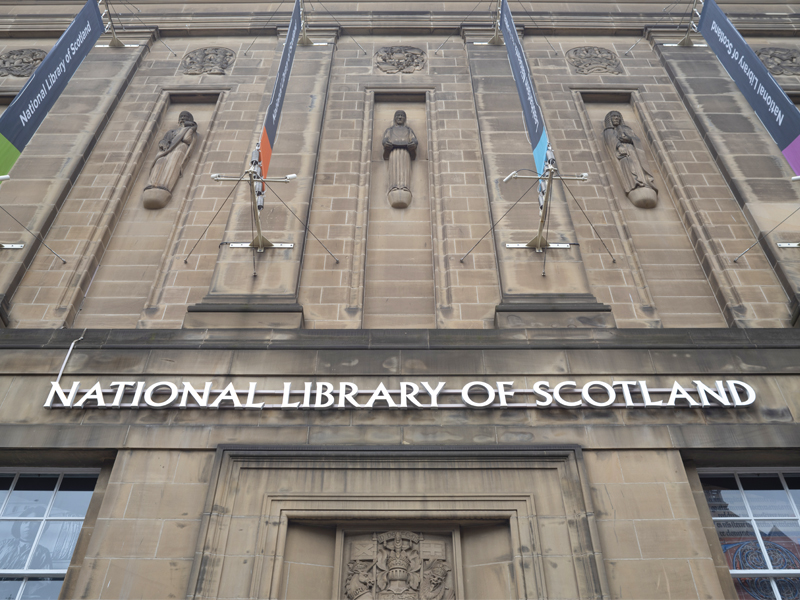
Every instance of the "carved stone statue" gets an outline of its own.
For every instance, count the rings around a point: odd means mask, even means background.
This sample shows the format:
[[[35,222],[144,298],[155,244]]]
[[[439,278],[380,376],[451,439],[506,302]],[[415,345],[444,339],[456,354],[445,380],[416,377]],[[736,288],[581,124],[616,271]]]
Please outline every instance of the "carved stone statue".
[[[605,116],[603,137],[605,144],[616,167],[620,182],[630,200],[638,208],[654,208],[658,201],[658,193],[654,183],[654,178],[641,142],[631,128],[625,125],[622,115],[617,111],[611,111]]]
[[[393,208],[407,208],[412,200],[412,194],[410,190],[411,168],[411,161],[415,159],[418,142],[413,130],[406,125],[406,113],[399,109],[394,116],[394,125],[386,130],[383,137],[384,159],[389,161],[389,182],[388,199]]]
[[[184,111],[179,114],[179,127],[168,131],[158,144],[159,151],[150,172],[148,183],[143,192],[142,198],[144,207],[148,209],[161,209],[170,201],[174,187],[182,173],[183,168],[195,142],[197,126],[191,113]]]

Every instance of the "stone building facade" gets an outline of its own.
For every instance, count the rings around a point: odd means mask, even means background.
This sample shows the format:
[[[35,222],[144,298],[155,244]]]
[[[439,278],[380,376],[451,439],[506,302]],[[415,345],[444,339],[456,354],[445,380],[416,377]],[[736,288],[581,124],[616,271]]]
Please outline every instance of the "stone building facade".
[[[238,177],[248,168],[278,72],[291,6],[279,2],[181,3],[144,1],[109,4],[122,48],[102,36],[0,188],[0,243],[24,245],[0,249],[0,598],[330,598],[356,600],[799,598],[800,594],[800,311],[800,248],[778,245],[800,241],[800,215],[780,223],[800,205],[800,189],[780,152],[718,61],[697,36],[694,47],[680,46],[689,8],[655,4],[510,2],[560,171],[545,220],[546,250],[522,247],[536,235],[541,215],[534,181],[508,174],[529,175],[534,166],[505,46],[495,44],[488,5],[468,2],[305,2],[308,39],[297,49],[268,176],[297,178],[269,184],[258,218],[265,239],[292,247],[249,248],[257,229],[248,185],[214,179],[215,173]],[[0,2],[0,102],[8,105],[80,8],[80,2]],[[723,2],[722,6],[791,98],[800,99],[796,5]],[[391,189],[411,203],[393,208]]]

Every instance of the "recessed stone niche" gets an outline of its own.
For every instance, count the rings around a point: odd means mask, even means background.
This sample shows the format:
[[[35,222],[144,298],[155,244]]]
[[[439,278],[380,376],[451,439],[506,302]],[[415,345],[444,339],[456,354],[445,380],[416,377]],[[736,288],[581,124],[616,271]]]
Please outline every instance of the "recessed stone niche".
[[[187,598],[253,598],[367,600],[438,600],[608,597],[607,585],[580,448],[468,447],[375,447],[219,448],[207,501]]]

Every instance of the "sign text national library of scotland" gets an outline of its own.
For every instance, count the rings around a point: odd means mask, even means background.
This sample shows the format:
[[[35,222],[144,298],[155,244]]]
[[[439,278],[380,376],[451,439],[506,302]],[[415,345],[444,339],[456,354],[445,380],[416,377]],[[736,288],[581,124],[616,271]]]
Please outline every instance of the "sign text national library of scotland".
[[[655,407],[678,408],[744,407],[753,404],[757,392],[749,385],[739,380],[716,380],[710,386],[698,380],[691,381],[693,388],[674,381],[670,388],[652,388],[644,381],[590,381],[580,387],[575,381],[563,380],[551,387],[550,381],[536,381],[530,389],[514,388],[514,381],[497,381],[494,386],[482,381],[474,381],[456,389],[446,389],[446,382],[399,382],[399,389],[390,389],[382,382],[373,390],[360,390],[353,382],[304,382],[301,389],[293,389],[293,382],[284,382],[282,390],[257,389],[257,382],[249,382],[247,390],[237,389],[232,381],[223,389],[212,389],[212,381],[198,388],[189,382],[182,382],[181,386],[169,381],[159,381],[149,385],[144,381],[118,381],[103,389],[99,381],[87,389],[80,389],[80,381],[74,381],[71,387],[63,388],[53,381],[44,408],[86,409],[105,408],[253,409],[344,409],[381,408],[400,409],[413,408],[428,409],[451,408],[577,408],[581,407],[604,408],[614,407],[643,408]],[[257,397],[281,397],[281,403],[255,402]],[[441,396],[460,396],[461,401],[443,402]],[[536,402],[519,401],[515,396],[532,395]]]

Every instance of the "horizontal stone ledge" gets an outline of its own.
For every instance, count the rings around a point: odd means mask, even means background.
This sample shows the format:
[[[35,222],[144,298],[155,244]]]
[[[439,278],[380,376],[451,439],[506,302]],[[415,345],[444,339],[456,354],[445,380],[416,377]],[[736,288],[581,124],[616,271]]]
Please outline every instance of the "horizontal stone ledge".
[[[273,329],[266,328],[153,330],[141,329],[13,329],[0,329],[0,350],[17,349],[68,349],[76,339],[83,337],[74,348],[111,350],[132,349],[283,350],[395,349],[442,350],[506,350],[529,349],[592,350],[625,349],[648,350],[775,349],[800,349],[800,330],[776,328],[765,329],[693,328],[658,329],[587,329],[570,328],[483,330],[468,329],[414,330],[346,329],[337,330]]]
[[[577,302],[569,303],[547,302],[545,303],[519,303],[521,304],[508,303],[500,304],[495,307],[496,312],[611,312],[611,306],[597,302],[591,303],[583,303]]]
[[[255,313],[264,313],[303,312],[303,307],[299,304],[250,304],[238,303],[234,304],[201,303],[187,306],[187,312],[201,312],[224,313],[242,312]]]

